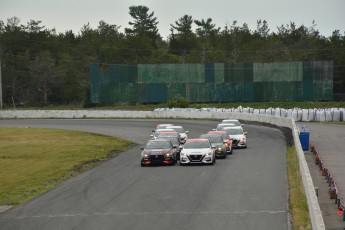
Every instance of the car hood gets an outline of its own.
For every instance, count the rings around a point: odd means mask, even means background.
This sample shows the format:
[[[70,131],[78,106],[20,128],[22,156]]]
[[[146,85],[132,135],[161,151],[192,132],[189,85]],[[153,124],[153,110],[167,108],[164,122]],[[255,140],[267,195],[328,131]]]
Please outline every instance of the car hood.
[[[235,139],[237,140],[242,138],[246,138],[247,137],[243,134],[239,134],[241,135],[230,135],[230,138]]]
[[[144,149],[145,153],[161,153],[166,152],[172,150],[170,149]]]
[[[182,151],[187,154],[190,155],[199,155],[211,150],[210,148],[205,148],[201,149],[183,149]]]
[[[222,143],[211,143],[211,146],[214,147],[222,146]]]

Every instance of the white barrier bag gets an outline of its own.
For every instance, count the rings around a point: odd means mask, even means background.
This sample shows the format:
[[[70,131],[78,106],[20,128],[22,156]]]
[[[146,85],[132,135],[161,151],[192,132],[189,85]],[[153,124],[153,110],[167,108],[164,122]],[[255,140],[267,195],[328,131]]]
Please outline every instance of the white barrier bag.
[[[302,121],[309,121],[309,110],[307,109],[302,109]]]

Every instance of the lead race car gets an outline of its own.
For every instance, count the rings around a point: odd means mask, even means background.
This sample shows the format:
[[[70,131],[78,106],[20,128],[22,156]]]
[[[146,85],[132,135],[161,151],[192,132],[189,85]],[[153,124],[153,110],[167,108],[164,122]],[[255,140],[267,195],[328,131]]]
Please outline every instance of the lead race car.
[[[159,139],[155,140],[150,140],[146,143],[145,147],[141,147],[142,151],[141,154],[141,166],[147,166],[155,164],[172,165],[176,164],[177,162],[177,152],[176,150],[177,146],[173,145],[171,141],[170,140],[162,139]]]
[[[216,163],[216,159],[214,147],[213,149],[210,142],[208,139],[203,139],[199,138],[197,139],[187,139],[183,146],[183,149],[181,150],[180,157],[180,165],[195,164],[207,164],[212,165]]]

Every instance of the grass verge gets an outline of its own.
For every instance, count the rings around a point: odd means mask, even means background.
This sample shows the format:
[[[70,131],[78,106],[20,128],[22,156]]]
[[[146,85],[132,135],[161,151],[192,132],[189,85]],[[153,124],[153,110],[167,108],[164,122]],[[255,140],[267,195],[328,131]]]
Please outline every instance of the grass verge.
[[[67,179],[91,168],[103,161],[116,156],[118,152],[126,150],[132,144],[130,142],[106,136],[75,131],[28,128],[12,128],[0,127],[0,205],[16,205],[26,201],[52,188],[62,181]]]
[[[306,229],[312,229],[311,221],[310,219],[308,206],[304,189],[299,167],[299,163],[298,158],[296,151],[294,147],[287,147],[287,153],[286,151],[287,159],[287,167],[289,186],[289,207],[292,218],[293,229],[303,230]]]

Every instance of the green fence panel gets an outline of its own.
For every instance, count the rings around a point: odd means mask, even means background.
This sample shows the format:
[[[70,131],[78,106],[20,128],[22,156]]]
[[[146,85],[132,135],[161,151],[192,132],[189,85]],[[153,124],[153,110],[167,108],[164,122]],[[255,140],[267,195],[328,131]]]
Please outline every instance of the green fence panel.
[[[254,63],[253,66],[253,81],[256,82],[282,82],[299,81],[303,81],[303,62],[285,62],[283,63]]]
[[[227,82],[236,82],[253,81],[253,64],[251,63],[226,63],[224,66],[224,81]]]
[[[137,84],[129,83],[119,83],[117,84],[102,84],[101,86],[101,90],[100,99],[101,103],[117,103],[122,102],[120,103],[133,102],[137,102],[138,100],[138,86]]]
[[[162,103],[167,101],[167,84],[163,83],[141,83],[143,84],[138,84],[138,102],[143,103]]]
[[[303,99],[303,84],[304,83],[296,81],[298,82],[255,82],[253,86],[254,88],[254,95],[255,101],[302,101]]]
[[[186,84],[184,83],[170,83],[172,84],[167,84],[167,101],[173,101],[177,99],[183,97],[181,98],[186,98]]]
[[[89,67],[90,85],[90,102],[93,103],[100,103],[99,97],[100,93],[100,85],[98,79],[99,65],[97,64],[91,64]]]
[[[292,82],[292,87],[293,93],[292,91],[293,98],[292,96],[292,101],[302,101],[306,100],[304,98],[304,83],[299,81],[295,81],[297,82]]]
[[[303,64],[303,99],[308,101],[309,100],[313,100],[313,67],[312,62],[308,61],[304,61]]]
[[[224,83],[216,83],[214,86],[214,98],[213,96],[214,101],[219,102],[229,102],[240,101],[244,101],[244,90],[245,84],[242,82],[226,82]]]
[[[214,101],[212,99],[214,94],[213,91],[213,83],[187,83],[186,86],[186,97],[187,101],[192,102],[210,102]]]
[[[116,64],[108,65],[91,64],[89,68],[90,78],[90,102],[95,103],[130,102],[157,103],[171,101],[184,96],[189,102],[222,102],[245,101],[287,101],[318,100],[333,100],[333,61],[306,61],[304,62],[268,63],[243,63],[187,64],[157,64],[121,65]]]
[[[333,81],[329,80],[314,80],[313,83],[313,99],[316,100],[333,100]]]
[[[215,79],[215,77],[214,64],[205,64],[205,81],[203,82],[208,83],[213,83]]]
[[[251,81],[246,81],[245,83],[244,81],[243,89],[243,93],[242,100],[240,101],[250,102],[255,101],[254,92],[253,94],[254,89],[253,82]]]
[[[215,63],[214,66],[214,82],[224,82],[224,63]]]
[[[136,83],[138,80],[138,69],[137,65],[128,65],[116,64],[112,64],[110,65],[109,66],[109,82],[113,84],[116,83]]]
[[[183,65],[185,68],[185,74],[186,83],[204,83],[205,81],[205,68],[203,64],[183,64]]]
[[[151,64],[138,64],[138,83],[176,83],[195,82],[200,83],[205,82],[205,70],[204,65],[200,64]]]
[[[333,78],[333,62],[331,61],[314,61],[310,64],[312,65],[312,70],[313,80],[324,81],[332,80]]]

